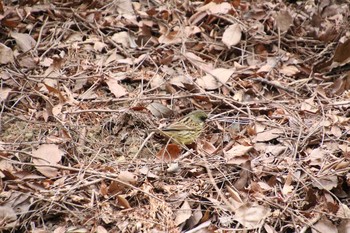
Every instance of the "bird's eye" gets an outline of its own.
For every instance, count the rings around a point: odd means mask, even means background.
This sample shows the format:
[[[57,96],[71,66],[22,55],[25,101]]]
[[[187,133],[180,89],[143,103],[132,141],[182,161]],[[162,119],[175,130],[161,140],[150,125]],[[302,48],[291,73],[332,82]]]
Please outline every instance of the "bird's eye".
[[[207,118],[207,116],[200,116],[200,120],[203,121],[205,121]]]

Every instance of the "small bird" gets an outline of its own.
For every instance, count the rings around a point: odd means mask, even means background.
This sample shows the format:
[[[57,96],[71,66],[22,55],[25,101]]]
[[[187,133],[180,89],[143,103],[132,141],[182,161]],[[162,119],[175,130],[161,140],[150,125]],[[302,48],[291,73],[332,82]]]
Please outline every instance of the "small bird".
[[[188,114],[178,121],[173,123],[166,127],[161,129],[160,130],[161,133],[170,138],[174,141],[179,144],[186,145],[192,144],[198,138],[202,131],[204,127],[205,123],[205,121],[208,117],[206,113],[201,110],[196,110]]]

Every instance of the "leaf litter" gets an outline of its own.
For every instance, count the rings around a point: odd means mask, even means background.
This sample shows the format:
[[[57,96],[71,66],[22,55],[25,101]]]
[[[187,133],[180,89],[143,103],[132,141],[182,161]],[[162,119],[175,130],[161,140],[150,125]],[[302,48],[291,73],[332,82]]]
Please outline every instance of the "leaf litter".
[[[350,232],[350,167],[350,138],[349,31],[348,4],[337,1],[133,1],[90,1],[12,2],[1,2],[0,68],[0,185],[0,225],[3,230],[41,232],[220,232],[241,229],[248,232]],[[202,134],[193,146],[171,145],[165,137],[151,131],[177,120],[194,109],[203,109],[210,117]]]

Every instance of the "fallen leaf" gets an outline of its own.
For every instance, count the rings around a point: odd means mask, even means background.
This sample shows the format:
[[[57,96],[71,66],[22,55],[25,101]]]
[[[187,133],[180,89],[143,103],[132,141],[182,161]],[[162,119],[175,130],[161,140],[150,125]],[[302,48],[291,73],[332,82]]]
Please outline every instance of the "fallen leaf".
[[[281,11],[277,13],[274,18],[275,18],[276,23],[278,28],[279,28],[281,32],[287,32],[293,22],[293,18],[292,17],[288,11]]]
[[[207,72],[208,74],[204,76],[197,79],[197,84],[203,88],[207,90],[214,90],[220,87],[228,81],[231,76],[235,71],[234,69],[217,68],[211,71]]]
[[[263,206],[256,203],[248,203],[244,205],[243,205],[237,209],[233,218],[244,226],[247,230],[260,228],[264,223],[264,219],[269,215],[270,211],[271,210],[267,207]]]
[[[226,151],[224,151],[225,158],[228,160],[234,159],[236,157],[242,156],[247,154],[247,153],[253,149],[253,146],[235,145],[237,146],[233,146],[230,150]]]
[[[292,185],[291,186],[293,180],[292,179],[292,175],[293,174],[289,173],[286,178],[285,182],[282,189],[282,193],[285,195],[289,195],[288,194],[292,193],[292,192],[294,188]]]
[[[125,209],[130,209],[131,207],[129,203],[124,196],[120,195],[117,195],[118,204]]]
[[[4,206],[0,206],[0,217],[1,225],[4,226],[5,226],[10,223],[17,220],[17,216],[16,213],[12,207],[6,205]]]
[[[4,87],[0,87],[0,103],[6,100],[8,96],[12,90],[11,88]]]
[[[116,33],[110,38],[117,43],[122,45],[123,47],[128,48],[136,48],[137,46],[135,42],[135,40],[128,32],[124,31]]]
[[[128,93],[124,87],[120,85],[118,80],[114,78],[109,78],[106,82],[109,88],[109,89],[114,95],[117,98],[127,95]]]
[[[13,32],[10,33],[10,34],[15,40],[18,46],[22,52],[26,52],[32,49],[36,45],[36,41],[28,34]]]
[[[167,107],[160,103],[154,102],[150,104],[146,107],[152,114],[152,115],[157,117],[160,118],[170,117],[173,113],[173,111]]]
[[[288,65],[283,65],[279,70],[280,73],[290,77],[295,75],[295,74],[299,73],[299,69],[296,66],[292,65],[286,66]]]
[[[266,142],[275,139],[279,137],[284,133],[283,130],[275,128],[276,129],[267,130],[257,134],[255,138],[254,137],[253,142]]]
[[[223,43],[228,47],[234,46],[238,44],[240,42],[242,34],[241,29],[239,24],[236,23],[231,25],[224,31],[222,38]]]
[[[98,227],[97,225],[96,232],[97,233],[108,233],[108,232],[103,226],[99,225]]]
[[[312,233],[327,232],[338,232],[338,231],[335,225],[327,218],[326,217],[322,217],[317,223],[312,226],[311,231]]]
[[[51,178],[57,177],[58,173],[58,169],[57,168],[42,166],[43,165],[57,165],[58,163],[61,159],[64,154],[64,152],[60,150],[58,146],[53,144],[44,144],[40,146],[39,146],[37,150],[32,151],[33,163],[34,163],[37,170],[45,176]]]
[[[173,161],[178,158],[181,154],[181,148],[179,145],[175,144],[168,144],[168,145],[164,147],[157,153],[156,157],[161,160],[167,162]]]
[[[118,179],[125,182],[126,183],[135,184],[137,181],[137,177],[134,173],[127,171],[121,171],[118,176]]]
[[[329,176],[325,176],[320,178],[315,177],[316,181],[312,182],[312,186],[320,189],[321,190],[327,190],[329,191],[338,186],[338,180],[337,176],[333,175],[327,175]]]
[[[12,49],[1,43],[0,44],[0,64],[6,64],[10,63],[14,61],[14,57]]]
[[[197,8],[197,10],[198,12],[207,11],[212,14],[226,14],[232,9],[232,5],[230,3],[226,2],[218,3],[220,4],[215,3],[215,1],[212,1],[207,4],[201,7]]]
[[[192,210],[188,202],[186,201],[184,201],[184,202],[180,209],[176,211],[175,224],[177,226],[184,222],[190,218],[192,214]]]

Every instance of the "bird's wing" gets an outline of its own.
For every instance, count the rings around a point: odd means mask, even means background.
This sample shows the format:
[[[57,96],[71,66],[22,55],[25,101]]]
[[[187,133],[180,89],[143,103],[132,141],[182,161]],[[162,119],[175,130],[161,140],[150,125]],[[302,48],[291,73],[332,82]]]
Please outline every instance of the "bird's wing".
[[[185,125],[181,122],[177,122],[175,123],[174,123],[163,129],[161,130],[166,131],[192,131],[197,130],[193,127],[187,126]]]

